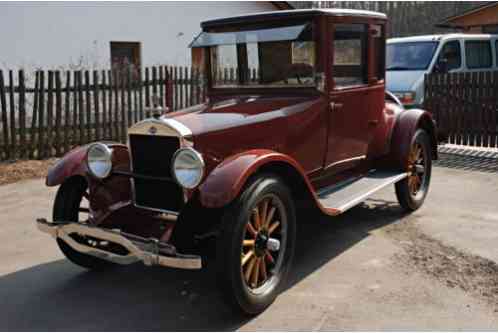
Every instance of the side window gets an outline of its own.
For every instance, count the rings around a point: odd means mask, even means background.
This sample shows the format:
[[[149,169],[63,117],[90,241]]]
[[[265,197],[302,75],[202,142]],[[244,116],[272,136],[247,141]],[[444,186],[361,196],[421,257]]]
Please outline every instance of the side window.
[[[462,60],[461,59],[461,50],[459,41],[448,41],[443,47],[438,59],[438,62],[441,62],[445,58],[447,62],[447,71],[451,70],[456,69],[461,67]]]
[[[371,33],[372,34],[374,51],[373,53],[374,57],[373,62],[374,60],[374,76],[378,80],[384,79],[385,73],[385,61],[386,57],[385,48],[384,28],[380,25],[373,25]]]
[[[491,45],[489,41],[466,41],[465,46],[466,64],[469,69],[488,68],[492,67],[492,60]]]
[[[360,85],[367,83],[367,37],[367,26],[364,24],[335,24],[334,43],[333,75],[336,88],[346,87]]]

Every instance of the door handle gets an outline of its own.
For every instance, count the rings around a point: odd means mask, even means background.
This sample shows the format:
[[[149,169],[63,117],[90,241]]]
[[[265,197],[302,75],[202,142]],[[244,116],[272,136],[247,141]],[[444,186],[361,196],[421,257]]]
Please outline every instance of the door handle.
[[[341,109],[343,106],[343,104],[341,103],[334,102],[330,102],[330,106],[332,111]]]

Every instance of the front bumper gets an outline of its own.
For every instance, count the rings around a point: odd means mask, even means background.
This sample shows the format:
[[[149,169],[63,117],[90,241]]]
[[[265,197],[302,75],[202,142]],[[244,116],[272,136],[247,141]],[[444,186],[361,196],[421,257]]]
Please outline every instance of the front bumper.
[[[37,219],[37,225],[39,230],[49,234],[55,238],[60,238],[76,251],[115,263],[125,265],[141,261],[146,265],[150,266],[155,265],[185,269],[198,269],[202,268],[201,259],[199,256],[176,253],[176,249],[173,245],[161,242],[153,237],[149,239],[134,235],[124,233],[119,231],[92,226],[76,222],[49,222],[45,219]],[[108,242],[121,245],[129,253],[125,254],[116,253],[97,247],[91,244],[98,241]],[[76,241],[70,234],[76,234],[91,237],[92,240],[86,244]]]

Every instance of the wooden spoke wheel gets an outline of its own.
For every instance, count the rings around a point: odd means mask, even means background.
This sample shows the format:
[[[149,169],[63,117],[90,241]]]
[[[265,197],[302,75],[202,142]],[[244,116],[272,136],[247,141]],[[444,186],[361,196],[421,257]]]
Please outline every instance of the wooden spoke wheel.
[[[408,177],[395,184],[396,194],[400,204],[406,211],[413,211],[419,208],[423,203],[428,192],[430,182],[432,162],[430,137],[423,129],[418,129],[414,135],[406,161]]]
[[[227,301],[247,314],[256,314],[261,312],[274,301],[282,287],[291,266],[295,243],[295,213],[294,206],[290,191],[280,178],[270,175],[262,175],[257,178],[253,178],[250,183],[246,185],[245,189],[233,203],[224,210],[222,223],[221,234],[217,241],[217,263],[220,289]]]
[[[242,243],[241,264],[241,269],[246,285],[253,293],[257,293],[272,277],[280,267],[285,247],[287,223],[287,218],[283,204],[279,198],[271,194],[259,201],[254,208],[250,217],[247,222]]]

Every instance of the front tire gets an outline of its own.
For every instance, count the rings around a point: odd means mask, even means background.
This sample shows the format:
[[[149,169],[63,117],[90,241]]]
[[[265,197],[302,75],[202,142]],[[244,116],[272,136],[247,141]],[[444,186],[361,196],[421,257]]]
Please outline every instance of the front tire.
[[[222,219],[222,230],[217,246],[217,263],[220,286],[222,292],[228,301],[243,312],[252,315],[262,312],[274,301],[284,284],[290,268],[295,248],[295,209],[289,189],[279,178],[271,175],[262,175],[251,180],[241,195],[226,209]]]
[[[422,129],[418,129],[412,139],[410,150],[406,159],[406,170],[409,174],[408,177],[400,181],[395,184],[395,190],[398,201],[404,210],[411,212],[417,210],[423,203],[428,192],[430,183],[432,166],[431,147],[431,142],[429,136],[426,131]]]
[[[59,188],[57,192],[53,210],[53,217],[54,221],[80,222],[84,222],[88,216],[88,208],[84,202],[88,200],[87,184],[85,180],[81,178],[71,178],[62,184]],[[116,266],[116,264],[76,251],[60,238],[57,238],[57,243],[60,249],[67,259],[73,263],[87,269],[96,270],[101,270]]]

